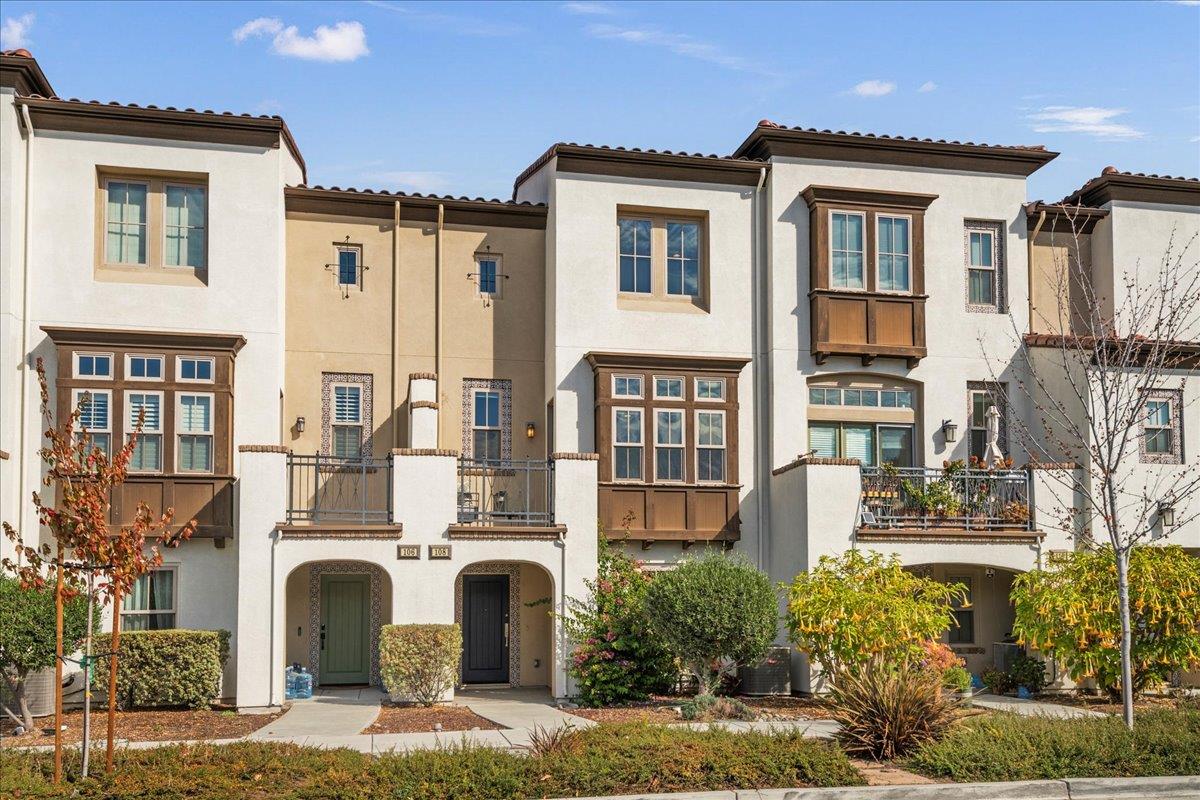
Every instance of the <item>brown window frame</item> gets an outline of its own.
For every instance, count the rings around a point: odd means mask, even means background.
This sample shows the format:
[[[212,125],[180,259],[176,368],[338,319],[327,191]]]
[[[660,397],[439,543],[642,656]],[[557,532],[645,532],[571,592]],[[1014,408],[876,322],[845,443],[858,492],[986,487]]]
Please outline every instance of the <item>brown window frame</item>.
[[[709,307],[710,273],[709,221],[707,211],[640,207],[619,205],[617,209],[614,228],[616,242],[615,285],[619,306],[645,310],[646,305],[654,306],[656,310],[671,311],[694,310],[707,311]],[[672,222],[698,225],[698,244],[697,295],[669,294],[667,290],[668,272],[668,226]],[[649,221],[651,227],[650,292],[621,291],[621,222],[625,220]]]

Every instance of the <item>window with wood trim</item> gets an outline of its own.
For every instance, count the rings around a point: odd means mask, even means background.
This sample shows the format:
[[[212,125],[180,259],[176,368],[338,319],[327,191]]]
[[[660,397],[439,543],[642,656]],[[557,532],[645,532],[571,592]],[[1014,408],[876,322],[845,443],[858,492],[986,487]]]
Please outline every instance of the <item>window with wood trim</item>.
[[[74,389],[72,396],[73,408],[80,410],[75,436],[83,442],[90,438],[92,446],[111,456],[112,412],[112,391],[107,389]]]
[[[680,410],[671,410],[655,409],[655,480],[661,482],[683,482],[685,478],[684,470],[685,450],[685,427],[684,412]]]
[[[613,413],[613,429],[612,468],[614,481],[641,481],[643,477],[644,443],[643,408],[614,408]]]
[[[705,261],[707,256],[706,225],[702,214],[693,217],[686,213],[619,209],[617,221],[618,250],[617,281],[619,293],[630,298],[657,299],[701,304],[706,294],[707,278]]]
[[[128,466],[129,472],[146,473],[158,473],[163,471],[162,455],[163,451],[163,403],[164,393],[160,391],[125,391],[126,424],[126,441],[132,438],[140,421],[141,425]]]
[[[99,177],[97,265],[113,267],[140,267],[151,271],[178,268],[205,270],[208,265],[208,189],[206,176],[193,174],[173,174],[153,172],[143,174],[101,170]]]
[[[951,612],[955,622],[949,628],[947,634],[948,643],[952,645],[970,645],[975,643],[974,609],[973,604],[973,579],[969,576],[959,576],[947,575],[947,582],[951,584],[959,583],[964,585],[966,589],[965,598],[956,596],[951,602]]]
[[[214,396],[210,393],[178,392],[176,403],[176,436],[177,470],[182,473],[208,473],[213,471],[214,428],[213,421]]]

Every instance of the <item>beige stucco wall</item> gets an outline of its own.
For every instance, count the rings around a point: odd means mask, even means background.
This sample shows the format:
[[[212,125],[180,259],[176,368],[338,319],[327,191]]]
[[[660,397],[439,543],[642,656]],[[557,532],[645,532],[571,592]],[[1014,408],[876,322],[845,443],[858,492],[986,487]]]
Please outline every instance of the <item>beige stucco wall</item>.
[[[283,400],[283,441],[299,453],[319,453],[321,442],[321,380],[323,372],[367,373],[373,376],[373,445],[375,456],[408,444],[407,415],[408,375],[414,372],[439,372],[440,448],[461,449],[462,386],[465,378],[512,380],[512,438],[514,458],[546,455],[544,378],[544,230],[445,224],[443,231],[442,274],[442,365],[436,369],[437,237],[436,223],[401,222],[399,266],[393,264],[393,234],[390,220],[293,213],[287,219],[287,297],[285,390]],[[347,242],[361,245],[365,270],[361,289],[352,289],[344,299],[334,272],[324,266],[335,261],[335,243]],[[478,295],[472,274],[479,251],[502,256],[501,296],[489,301]],[[395,353],[396,397],[392,404],[392,313],[394,273],[399,286]],[[538,435],[530,441],[524,434],[526,421],[534,421]],[[306,417],[305,432],[297,433],[293,427],[297,416]]]
[[[953,645],[954,650],[966,661],[967,669],[974,675],[993,666],[993,643],[1003,642],[1012,629],[1014,614],[1009,598],[1014,573],[994,568],[992,577],[988,577],[986,567],[972,564],[933,564],[932,577],[936,580],[946,582],[961,582],[962,577],[970,579],[974,612],[974,640],[972,644]],[[983,649],[983,654],[969,651]]]
[[[550,666],[553,662],[552,639],[553,588],[550,576],[544,569],[536,565],[526,563],[521,565],[520,579],[521,673],[521,686],[548,686],[550,682]]]
[[[1041,333],[1065,333],[1069,317],[1074,315],[1076,332],[1086,332],[1080,312],[1085,306],[1082,273],[1091,270],[1091,235],[1082,234],[1077,237],[1070,233],[1042,231],[1036,236],[1030,248],[1030,287],[1032,306],[1031,331]]]

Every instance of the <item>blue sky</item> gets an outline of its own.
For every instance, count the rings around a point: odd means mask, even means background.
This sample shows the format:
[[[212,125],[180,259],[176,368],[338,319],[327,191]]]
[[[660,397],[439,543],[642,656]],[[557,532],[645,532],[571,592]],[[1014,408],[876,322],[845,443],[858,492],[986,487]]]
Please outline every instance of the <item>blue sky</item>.
[[[6,1],[3,5],[3,47],[28,47],[62,96],[283,115],[308,161],[310,183],[508,198],[514,177],[554,141],[566,141],[722,153],[732,152],[760,118],[812,127],[1011,144],[1043,144],[1064,154],[1030,179],[1030,198],[1059,199],[1110,163],[1124,170],[1200,176],[1200,2],[1095,3],[854,3],[770,4],[553,2],[523,4],[373,2],[49,3]]]

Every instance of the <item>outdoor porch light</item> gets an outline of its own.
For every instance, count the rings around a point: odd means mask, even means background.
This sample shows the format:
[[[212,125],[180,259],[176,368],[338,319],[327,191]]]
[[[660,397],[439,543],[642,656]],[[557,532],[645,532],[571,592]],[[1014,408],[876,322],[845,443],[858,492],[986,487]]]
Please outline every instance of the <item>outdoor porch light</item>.
[[[528,439],[533,439],[536,435],[536,426],[533,421],[529,421],[526,425],[526,435]]]
[[[295,428],[297,433],[304,433],[306,421],[304,416],[297,416],[295,424]]]
[[[941,430],[944,440],[949,443],[955,442],[957,437],[957,425],[950,420],[948,419],[942,421]]]
[[[1170,501],[1160,501],[1158,508],[1158,515],[1164,528],[1174,527],[1175,522],[1175,509]]]

